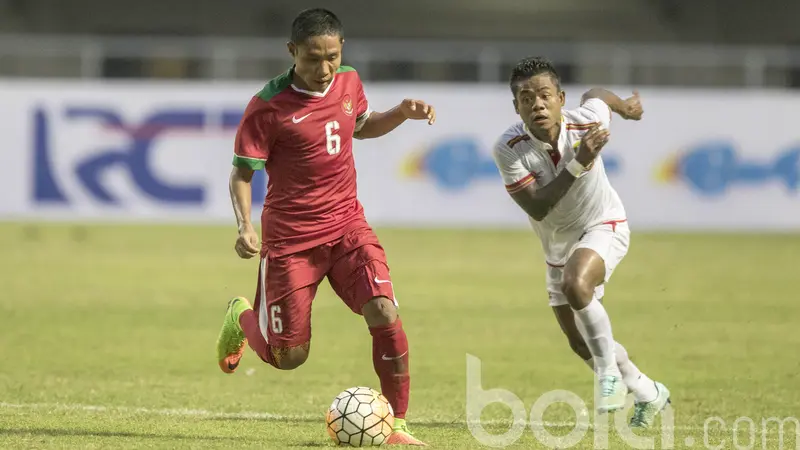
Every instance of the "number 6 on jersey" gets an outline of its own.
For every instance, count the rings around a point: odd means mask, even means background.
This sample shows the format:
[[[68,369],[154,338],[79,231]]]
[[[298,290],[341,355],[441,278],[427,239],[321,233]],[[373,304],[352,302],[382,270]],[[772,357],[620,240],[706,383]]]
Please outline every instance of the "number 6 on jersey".
[[[341,144],[341,140],[340,136],[336,133],[339,129],[339,122],[334,120],[326,123],[325,127],[327,151],[330,155],[334,155],[340,153]]]

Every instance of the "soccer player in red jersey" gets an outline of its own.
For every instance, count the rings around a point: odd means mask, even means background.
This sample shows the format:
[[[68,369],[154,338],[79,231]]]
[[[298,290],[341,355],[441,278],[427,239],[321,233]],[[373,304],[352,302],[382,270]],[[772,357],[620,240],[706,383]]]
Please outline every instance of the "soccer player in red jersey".
[[[244,297],[231,299],[217,344],[219,366],[225,373],[232,373],[238,365],[247,342],[263,361],[279,369],[292,370],[307,361],[311,338],[310,315],[318,285],[326,276],[334,290],[353,312],[364,316],[373,340],[373,362],[384,395],[390,400],[396,418],[394,431],[386,443],[425,445],[410,434],[404,419],[408,406],[410,385],[408,343],[398,313],[385,253],[369,224],[357,196],[356,173],[352,149],[353,138],[364,139],[382,137],[409,119],[435,123],[435,109],[423,101],[406,99],[388,112],[372,112],[356,70],[342,65],[343,27],[337,16],[323,8],[303,11],[293,21],[291,40],[287,45],[295,64],[286,72],[270,81],[248,104],[236,134],[230,191],[239,232],[235,248],[241,258],[251,258],[260,253],[258,281],[253,307]],[[251,181],[254,171],[264,169],[268,172],[268,191],[262,214],[262,245],[251,223]]]

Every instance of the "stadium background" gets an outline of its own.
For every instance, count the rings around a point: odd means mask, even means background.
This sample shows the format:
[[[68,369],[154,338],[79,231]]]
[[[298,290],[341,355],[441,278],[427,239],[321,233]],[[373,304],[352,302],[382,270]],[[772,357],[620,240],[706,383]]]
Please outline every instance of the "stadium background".
[[[355,143],[360,196],[389,253],[415,354],[415,399],[424,437],[464,448],[473,444],[465,428],[442,426],[463,417],[464,353],[480,354],[493,383],[514,390],[529,404],[546,389],[567,387],[582,393],[581,373],[546,308],[539,249],[520,211],[506,195],[489,153],[492,142],[515,117],[506,80],[514,61],[529,55],[547,55],[560,69],[570,107],[587,87],[602,85],[623,96],[638,88],[646,113],[641,123],[613,119],[611,143],[603,153],[613,183],[625,202],[634,236],[631,254],[614,279],[612,312],[622,342],[633,342],[646,370],[668,378],[690,398],[686,434],[698,430],[709,415],[789,414],[799,395],[744,390],[719,394],[727,385],[716,369],[744,370],[740,379],[776,386],[789,382],[798,363],[775,356],[778,347],[800,343],[789,318],[799,311],[791,299],[799,287],[791,272],[799,248],[800,135],[793,116],[800,97],[800,3],[787,1],[581,0],[455,0],[384,2],[341,0],[324,3],[345,22],[345,63],[358,69],[373,109],[387,109],[405,97],[421,98],[438,107],[438,120],[433,128],[409,122],[386,138]],[[183,408],[230,412],[261,411],[299,418],[297,428],[252,436],[244,443],[280,447],[288,440],[319,441],[318,424],[308,419],[341,389],[360,382],[373,385],[365,331],[324,290],[315,309],[315,334],[321,341],[311,359],[297,374],[272,373],[248,358],[259,382],[247,384],[250,400],[228,401],[229,381],[217,374],[210,354],[226,297],[252,294],[256,265],[234,258],[235,229],[227,189],[233,131],[250,96],[291,62],[284,47],[292,18],[311,1],[203,1],[0,0],[0,205],[3,354],[19,355],[15,364],[5,357],[0,374],[0,437],[8,446],[134,446],[146,439],[155,446],[223,445],[212,438],[227,435],[225,420],[199,424],[204,415],[147,413]],[[521,370],[512,353],[538,354],[545,362]],[[266,183],[262,175],[254,183],[254,195],[262,197]],[[282,392],[264,392],[266,382],[281,382]],[[477,331],[471,336],[454,337],[463,326]],[[80,406],[103,405],[106,416]],[[723,397],[733,399],[721,409],[711,407]],[[177,345],[156,356],[166,340]],[[758,368],[741,368],[744,356]],[[339,346],[326,339],[341,332]]]

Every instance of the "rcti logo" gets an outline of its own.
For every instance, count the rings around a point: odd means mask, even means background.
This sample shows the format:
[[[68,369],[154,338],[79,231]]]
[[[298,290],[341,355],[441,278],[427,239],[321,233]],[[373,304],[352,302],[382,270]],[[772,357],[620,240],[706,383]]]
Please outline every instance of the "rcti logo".
[[[58,112],[49,111],[40,107],[33,110],[33,176],[32,195],[34,202],[41,204],[68,205],[76,202],[81,194],[102,205],[124,207],[124,202],[109,175],[121,169],[129,175],[130,185],[140,195],[158,203],[189,205],[202,205],[207,197],[206,188],[200,183],[180,182],[167,175],[162,167],[156,164],[161,152],[170,150],[170,145],[158,146],[158,142],[179,133],[203,133],[213,128],[231,134],[235,132],[242,115],[241,109],[206,110],[195,108],[170,108],[153,110],[138,122],[126,121],[123,114],[113,107],[70,106]],[[266,191],[266,178],[262,170],[253,180],[253,198],[263,198]],[[66,138],[66,142],[54,137],[56,127],[60,128],[58,135]],[[76,143],[87,143],[86,148],[74,148]],[[68,159],[67,164],[55,164],[56,160]],[[81,128],[79,133],[75,128],[89,124],[92,128]],[[232,148],[220,149],[232,155]],[[66,143],[70,148],[64,149]]]
[[[726,141],[710,141],[693,147],[688,151],[672,157],[660,165],[657,169],[656,178],[663,182],[683,182],[700,195],[709,196],[720,196],[735,185],[752,186],[762,186],[774,182],[782,184],[791,192],[796,192],[800,186],[800,147],[791,148],[776,155],[772,161],[764,158],[759,161],[754,158],[745,158],[738,155],[733,143]]]
[[[432,145],[407,157],[403,164],[402,171],[403,175],[410,178],[430,178],[439,186],[444,189],[453,191],[465,189],[478,180],[499,180],[500,176],[497,168],[490,154],[485,151],[484,147],[478,139],[468,136],[458,136],[439,140]],[[612,176],[620,171],[620,160],[613,155],[604,152],[603,157],[604,166],[608,174]]]

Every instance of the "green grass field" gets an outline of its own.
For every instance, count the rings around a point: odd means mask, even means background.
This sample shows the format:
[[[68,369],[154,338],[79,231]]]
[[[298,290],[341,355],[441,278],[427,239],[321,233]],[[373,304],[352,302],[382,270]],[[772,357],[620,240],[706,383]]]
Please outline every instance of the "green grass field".
[[[239,260],[233,251],[234,228],[36,225],[0,225],[0,448],[318,448],[332,445],[324,431],[323,414],[338,391],[355,385],[379,386],[371,364],[371,341],[363,319],[350,313],[324,282],[314,306],[312,350],[309,362],[294,372],[279,372],[263,364],[249,351],[236,375],[224,375],[216,366],[214,344],[228,298],[237,295],[254,296],[257,262]],[[736,418],[753,419],[754,447],[748,447],[751,431],[746,420],[738,420],[738,448],[779,448],[779,429],[762,430],[762,418],[799,416],[800,280],[800,235],[650,235],[634,233],[631,250],[605,291],[616,337],[645,372],[668,385],[673,393],[675,448],[733,448]],[[504,388],[521,397],[528,412],[539,396],[556,388],[572,391],[591,404],[591,373],[570,351],[547,305],[541,253],[533,235],[524,231],[462,231],[378,230],[388,254],[403,319],[411,344],[412,393],[409,419],[415,434],[435,448],[481,448],[466,426],[466,355],[481,358],[483,389]],[[482,414],[490,431],[501,434],[510,424],[510,411],[495,405]],[[563,404],[547,410],[544,420],[571,423],[577,419]],[[528,428],[511,448],[546,448]],[[794,428],[787,423],[784,448],[795,448]],[[607,448],[628,448],[613,431]],[[574,448],[592,448],[592,431]],[[711,424],[705,445],[703,423],[710,417],[720,417]],[[553,434],[565,434],[571,427],[549,426]]]

